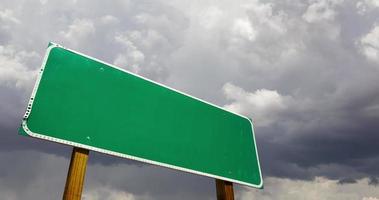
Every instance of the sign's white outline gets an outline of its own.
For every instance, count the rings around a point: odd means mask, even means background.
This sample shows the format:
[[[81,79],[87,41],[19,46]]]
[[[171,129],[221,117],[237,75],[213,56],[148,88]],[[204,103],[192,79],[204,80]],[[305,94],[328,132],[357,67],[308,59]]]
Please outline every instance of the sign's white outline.
[[[211,103],[177,90],[139,75],[105,62],[84,54],[67,48],[57,44],[51,42],[49,47],[47,49],[35,84],[25,113],[22,122],[22,127],[25,132],[32,137],[51,141],[72,146],[78,147],[95,151],[115,156],[134,160],[146,163],[160,166],[190,173],[209,177],[219,179],[244,185],[257,188],[263,188],[263,181],[260,164],[257,148],[253,124],[251,120],[247,117],[231,111]],[[40,81],[42,77],[45,66],[49,55],[53,48],[61,48],[82,56],[96,61],[119,70],[124,72],[138,77],[163,87],[192,98],[207,104],[242,117],[248,120],[251,125],[258,167],[260,178],[260,184],[253,184],[242,181],[232,179],[198,171],[176,166],[155,161],[137,157],[122,153],[112,151],[91,146],[69,141],[40,134],[32,132],[27,125],[27,121],[28,117],[31,112],[35,95],[36,95]]]

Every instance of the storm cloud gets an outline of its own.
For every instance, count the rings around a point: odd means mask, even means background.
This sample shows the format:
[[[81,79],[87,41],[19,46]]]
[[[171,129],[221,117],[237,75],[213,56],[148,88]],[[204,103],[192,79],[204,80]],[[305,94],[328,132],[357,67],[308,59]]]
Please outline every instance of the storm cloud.
[[[281,194],[287,194],[284,185],[290,185],[293,189],[301,187],[304,192],[331,186],[332,189],[318,189],[319,193],[324,192],[325,196],[313,195],[319,199],[378,199],[379,155],[379,2],[374,0],[351,1],[347,0],[271,1],[254,0],[185,2],[177,0],[167,1],[115,1],[111,2],[91,1],[13,1],[3,0],[0,5],[0,167],[1,193],[9,195],[9,199],[41,199],[31,188],[22,193],[16,194],[24,185],[27,189],[31,181],[37,181],[42,187],[38,191],[59,191],[63,186],[70,148],[60,145],[17,135],[17,130],[44,54],[48,42],[52,41],[95,57],[226,108],[243,114],[253,119],[263,174],[267,183],[264,190],[260,192],[238,187],[238,198],[278,199]],[[90,160],[85,197],[89,199],[148,199],[177,199],[183,196],[191,198],[214,199],[214,184],[212,179],[185,174],[94,153]],[[50,174],[50,166],[60,168],[59,178],[49,178],[36,170],[40,168]],[[289,199],[311,199],[298,194],[284,196]],[[345,191],[347,195],[326,196],[337,191]],[[27,165],[29,169],[13,167]],[[6,184],[11,178],[16,181]]]

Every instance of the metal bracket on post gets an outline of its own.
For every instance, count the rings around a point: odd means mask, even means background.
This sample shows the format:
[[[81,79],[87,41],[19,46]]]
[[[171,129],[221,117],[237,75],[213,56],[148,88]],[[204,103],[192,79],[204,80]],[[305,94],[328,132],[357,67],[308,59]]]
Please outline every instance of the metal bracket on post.
[[[63,200],[80,200],[81,198],[84,183],[84,179],[86,170],[87,162],[88,158],[89,150],[76,147],[74,147],[72,152],[70,164],[63,196]]]
[[[216,179],[216,184],[217,200],[234,200],[233,182],[232,184],[232,182],[224,181],[225,180]]]

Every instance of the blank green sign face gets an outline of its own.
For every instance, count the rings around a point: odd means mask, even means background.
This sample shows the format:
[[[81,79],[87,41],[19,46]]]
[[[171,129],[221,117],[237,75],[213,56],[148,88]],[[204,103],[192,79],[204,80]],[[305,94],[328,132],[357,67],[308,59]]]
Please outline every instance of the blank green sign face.
[[[221,108],[154,82],[147,79],[86,56],[53,44],[49,46],[48,50],[22,123],[21,134],[88,149],[166,167],[259,188],[263,185],[252,125],[251,121],[247,118],[227,111]]]

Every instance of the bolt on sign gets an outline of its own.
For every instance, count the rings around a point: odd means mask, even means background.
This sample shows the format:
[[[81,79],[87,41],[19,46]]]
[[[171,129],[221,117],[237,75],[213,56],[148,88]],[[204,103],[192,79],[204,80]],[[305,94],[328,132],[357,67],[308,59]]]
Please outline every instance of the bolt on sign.
[[[61,46],[51,43],[48,48],[20,128],[20,134],[130,159],[191,173],[223,180],[257,188],[262,188],[263,184],[252,122],[246,117],[226,110],[218,106],[112,65]]]

